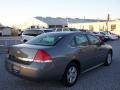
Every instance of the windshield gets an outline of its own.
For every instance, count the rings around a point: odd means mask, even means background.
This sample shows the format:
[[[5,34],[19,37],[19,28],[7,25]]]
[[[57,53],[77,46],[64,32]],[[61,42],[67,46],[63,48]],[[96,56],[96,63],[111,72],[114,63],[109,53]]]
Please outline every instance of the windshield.
[[[36,36],[42,33],[42,31],[40,30],[27,30],[23,32],[23,35]]]
[[[46,46],[54,46],[59,40],[63,38],[63,35],[59,35],[55,34],[52,33],[51,35],[51,33],[47,34],[49,33],[40,35],[33,39],[27,42],[27,44],[37,45]]]

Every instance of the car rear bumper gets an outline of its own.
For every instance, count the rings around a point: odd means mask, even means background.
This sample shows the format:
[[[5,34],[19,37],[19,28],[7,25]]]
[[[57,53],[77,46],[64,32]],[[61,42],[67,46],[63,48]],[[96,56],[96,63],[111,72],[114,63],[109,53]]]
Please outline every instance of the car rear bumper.
[[[56,74],[56,70],[57,70],[52,62],[48,63],[32,63],[29,65],[25,65],[21,64],[8,60],[5,61],[5,66],[7,70],[7,71],[16,76],[17,76],[28,79],[37,80],[48,80],[53,79],[58,80],[62,77],[60,75]]]

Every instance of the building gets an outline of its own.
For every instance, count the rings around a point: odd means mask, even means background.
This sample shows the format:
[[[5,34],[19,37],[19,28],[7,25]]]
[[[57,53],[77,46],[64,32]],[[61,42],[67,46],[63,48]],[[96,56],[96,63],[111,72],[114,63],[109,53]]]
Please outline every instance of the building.
[[[106,25],[106,21],[104,20],[102,21],[90,22],[76,23],[70,23],[69,22],[68,27],[71,28],[84,29],[94,31],[106,31],[107,26]],[[108,31],[110,31],[116,34],[120,35],[120,20],[119,19],[117,20],[110,20],[108,23]]]
[[[1,26],[0,29],[0,36],[8,36],[12,35],[12,28],[3,26]]]
[[[35,17],[33,18],[32,18],[20,25],[18,25],[18,28],[22,30],[29,28],[59,28],[68,27],[68,24],[71,23],[84,23],[82,22],[86,23],[84,22],[90,22],[103,21],[103,20],[90,19],[86,19],[72,18],[63,18],[59,17],[55,18],[51,17]]]

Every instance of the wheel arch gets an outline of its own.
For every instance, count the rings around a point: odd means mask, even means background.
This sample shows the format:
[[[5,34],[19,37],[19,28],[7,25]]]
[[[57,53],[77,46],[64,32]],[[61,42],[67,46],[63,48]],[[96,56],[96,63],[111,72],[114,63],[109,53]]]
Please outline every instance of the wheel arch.
[[[78,59],[74,59],[70,61],[67,66],[72,63],[75,63],[78,67],[79,75],[81,71],[81,66],[80,61],[76,60]],[[67,67],[66,66],[66,68],[67,68]]]

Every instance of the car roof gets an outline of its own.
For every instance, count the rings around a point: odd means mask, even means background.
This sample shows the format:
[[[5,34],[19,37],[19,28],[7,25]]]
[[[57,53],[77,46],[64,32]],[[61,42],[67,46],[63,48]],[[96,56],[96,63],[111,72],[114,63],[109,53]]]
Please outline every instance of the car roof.
[[[33,28],[31,29],[27,29],[24,31],[29,30],[54,30],[52,29],[42,29],[44,28],[40,29]]]
[[[55,31],[52,29],[40,29],[44,31],[45,30],[51,30]]]
[[[78,34],[78,33],[81,34],[89,34],[89,33],[77,31],[72,32],[70,31],[66,31],[62,32],[50,32],[52,35],[52,33],[55,34],[67,35]]]

